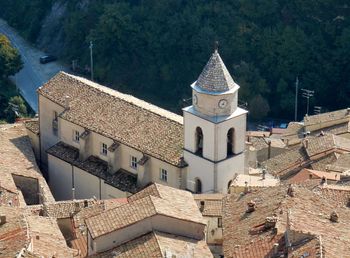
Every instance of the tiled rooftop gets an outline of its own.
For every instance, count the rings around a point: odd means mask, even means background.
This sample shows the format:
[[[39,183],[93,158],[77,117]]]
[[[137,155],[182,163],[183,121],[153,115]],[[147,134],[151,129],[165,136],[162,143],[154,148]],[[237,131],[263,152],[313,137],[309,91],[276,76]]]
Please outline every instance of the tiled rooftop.
[[[349,132],[349,122],[344,122],[346,123],[342,123],[327,127],[312,132],[311,135],[318,135],[322,133],[322,132],[325,133],[339,135],[344,134]],[[350,116],[349,119],[350,121]]]
[[[7,207],[1,206],[1,215],[6,215],[6,219],[7,221],[4,225],[0,226],[0,257],[16,257],[16,254],[28,243],[27,234],[27,228],[26,223],[20,209],[11,207]]]
[[[350,153],[346,153],[344,154],[340,154],[337,159],[334,163],[330,164],[327,165],[327,169],[334,171],[344,172],[346,171],[350,171]]]
[[[328,134],[323,136],[315,137],[308,139],[303,140],[303,144],[308,155],[310,157],[317,154],[330,150],[335,149],[339,149],[343,150],[350,151],[350,139],[348,139],[338,136],[330,134]]]
[[[161,214],[167,216],[176,218],[181,220],[185,220],[203,224],[205,223],[194,201],[191,193],[158,184],[154,184],[134,195],[134,198],[128,197],[129,203],[107,211],[95,216],[88,218],[86,221],[87,226],[93,238],[112,232],[157,214]],[[160,196],[154,196],[158,194]]]
[[[327,134],[323,136],[309,137],[303,139],[302,143],[262,163],[262,164],[271,174],[280,176],[282,177],[286,175],[294,169],[296,169],[311,165],[313,169],[320,170],[326,170],[330,164],[336,162],[338,153],[343,153],[350,152],[350,140],[336,135]]]
[[[177,236],[171,234],[153,231],[123,244],[106,252],[91,256],[91,258],[110,258],[114,257],[127,258],[135,258],[133,257],[143,258],[173,257],[172,255],[179,257],[187,257],[200,258],[213,257],[204,240],[200,240],[200,241],[189,238]]]
[[[204,208],[201,212],[203,216],[216,217],[222,217],[222,206],[224,195],[222,194],[194,194],[193,196],[196,202],[199,210],[201,206],[201,202],[204,202]]]
[[[38,119],[34,118],[36,119],[29,120],[25,122],[25,125],[26,129],[27,129],[37,135],[39,135],[39,123]]]
[[[195,83],[191,86],[206,92],[214,93],[218,93],[228,91],[232,89],[238,89],[239,87],[233,80],[230,74],[222,60],[217,50],[215,50],[202,72]]]
[[[29,234],[32,239],[33,250],[32,253],[41,257],[72,257],[73,250],[67,247],[66,242],[58,226],[55,218],[44,217],[40,216],[27,216],[26,219],[28,224],[29,230]]]
[[[93,175],[103,179],[106,183],[112,186],[117,188],[122,191],[126,191],[132,193],[136,193],[138,189],[137,186],[137,177],[134,175],[122,169],[115,172],[113,174],[109,172],[108,163],[105,161],[95,156],[91,156],[84,160],[79,160],[79,150],[69,145],[62,142],[61,141],[47,150],[47,153],[63,160]]]
[[[22,252],[22,257],[53,257],[54,255],[57,257],[72,257],[72,250],[68,248],[62,234],[57,225],[56,219],[52,218],[26,214],[24,208],[12,207],[1,207],[1,215],[6,215],[6,223],[0,226],[0,257],[17,257],[18,254]],[[28,245],[31,244],[30,252],[25,252],[25,249],[30,246]]]
[[[327,171],[328,169],[329,164],[332,164],[337,161],[337,156],[335,152],[332,152],[312,162],[311,167],[312,169],[322,171]]]
[[[300,171],[294,176],[288,180],[288,183],[298,183],[311,179],[322,179],[323,177],[328,180],[332,180],[337,181],[340,179],[339,173],[332,172],[328,172],[315,170],[308,169],[304,169]]]
[[[8,191],[15,193],[18,193],[17,187],[12,176],[13,175],[17,175],[29,178],[34,178],[38,180],[40,188],[43,192],[43,198],[48,202],[53,202],[54,199],[48,186],[36,163],[35,158],[30,141],[26,133],[25,125],[21,124],[12,124],[10,125],[0,125],[0,141],[1,145],[0,152],[0,185]],[[19,200],[19,204],[23,203],[25,204],[23,200]],[[23,199],[20,193],[18,198]]]
[[[274,157],[262,163],[263,165],[268,171],[269,172],[274,175],[282,175],[297,164],[301,164],[308,161],[308,157],[306,152],[303,146],[297,146]]]
[[[100,134],[138,150],[144,153],[169,163],[176,166],[184,165],[181,162],[183,143],[183,118],[177,115],[138,99],[97,84],[80,77],[61,72],[55,76],[48,82],[38,90],[38,93],[63,107],[65,106],[66,96],[69,96],[70,100],[69,108],[62,113],[60,117],[73,123]]]
[[[72,164],[73,162],[79,158],[79,149],[76,148],[63,142],[58,142],[58,143],[54,145],[46,151],[49,154],[56,157],[61,159],[67,162]]]
[[[43,211],[44,209],[44,215],[47,216],[52,217],[57,219],[68,218],[72,217],[72,215],[80,211],[84,208],[89,207],[96,204],[98,202],[92,199],[88,199],[86,200],[78,200],[58,201],[54,203],[48,204],[44,204]]]
[[[304,124],[307,126],[324,122],[326,122],[348,118],[350,121],[350,112],[346,109],[341,109],[343,110],[338,110],[336,111],[319,114],[318,115],[306,116],[304,118]]]
[[[348,209],[349,195],[349,191],[336,190],[320,187],[307,188],[307,187],[293,185],[293,197],[288,194],[288,186],[282,186],[262,189],[258,191],[243,195],[235,194],[230,195],[225,200],[223,221],[224,231],[224,240],[223,245],[225,257],[242,257],[237,255],[237,249],[248,251],[252,251],[256,249],[255,242],[259,247],[262,240],[270,244],[278,243],[278,235],[286,233],[287,228],[301,236],[305,235],[303,239],[311,238],[311,240],[299,243],[304,245],[302,248],[294,243],[292,248],[288,251],[297,254],[297,250],[313,250],[318,246],[314,243],[309,243],[315,238],[322,238],[323,254],[324,257],[347,257],[346,255],[350,253],[350,230],[346,225],[348,222],[350,214]],[[268,216],[269,218],[276,217],[276,224],[269,229],[265,227]],[[246,212],[247,208],[247,202],[254,201],[256,205],[255,210],[250,213]],[[335,210],[339,216],[339,223],[330,222],[330,215]],[[267,247],[266,252],[260,254],[254,257],[265,257],[273,250]],[[285,252],[283,255],[277,257],[287,257]]]

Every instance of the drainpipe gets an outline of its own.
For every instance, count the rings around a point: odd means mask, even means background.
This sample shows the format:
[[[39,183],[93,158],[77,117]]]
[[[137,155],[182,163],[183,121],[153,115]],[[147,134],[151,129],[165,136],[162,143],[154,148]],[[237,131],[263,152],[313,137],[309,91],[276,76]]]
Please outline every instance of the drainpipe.
[[[102,186],[102,180],[100,177],[100,181],[99,179],[100,183],[99,188],[99,198],[101,201],[102,197],[102,188],[101,190]]]
[[[39,93],[37,93],[38,107],[38,115],[39,131],[39,159],[40,169],[42,169],[42,156],[41,158],[42,153],[41,138],[41,127],[40,110],[40,105],[39,101],[40,97],[39,98]]]
[[[71,169],[72,181],[72,200],[76,199],[75,198],[75,184],[74,179],[75,181],[74,174],[74,169],[73,165],[71,165]]]

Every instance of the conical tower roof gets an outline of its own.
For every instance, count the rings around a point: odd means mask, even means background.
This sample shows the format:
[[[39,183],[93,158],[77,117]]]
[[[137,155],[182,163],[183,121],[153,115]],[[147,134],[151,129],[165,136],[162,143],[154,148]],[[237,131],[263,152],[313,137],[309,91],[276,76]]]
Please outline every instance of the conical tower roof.
[[[216,94],[225,92],[230,91],[234,91],[240,87],[233,81],[233,80],[230,74],[222,60],[217,50],[215,50],[202,72],[195,83],[191,86],[196,90],[204,91],[206,92]]]

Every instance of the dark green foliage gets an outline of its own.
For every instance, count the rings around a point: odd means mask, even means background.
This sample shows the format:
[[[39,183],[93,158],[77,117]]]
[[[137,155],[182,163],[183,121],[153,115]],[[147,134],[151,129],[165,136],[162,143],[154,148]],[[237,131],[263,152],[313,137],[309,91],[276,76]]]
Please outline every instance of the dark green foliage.
[[[62,25],[64,37],[62,55],[69,62],[73,59],[78,59],[81,66],[89,65],[89,40],[94,41],[95,76],[97,80],[114,88],[130,93],[164,107],[179,112],[182,104],[180,100],[190,96],[190,84],[196,80],[212,52],[215,39],[220,42],[220,53],[233,77],[241,85],[240,99],[249,103],[253,114],[257,102],[265,106],[264,112],[259,111],[256,117],[261,118],[270,110],[269,115],[293,119],[295,90],[294,83],[298,75],[300,82],[300,88],[308,88],[316,92],[311,104],[316,104],[330,110],[347,107],[350,100],[350,9],[346,0],[316,0],[312,1],[298,0],[170,0],[163,1],[155,0],[59,0],[67,2],[67,9]],[[43,19],[54,1],[48,0],[0,0],[0,14],[33,42],[38,34]],[[304,100],[300,98],[300,115],[304,113]]]
[[[2,78],[6,78],[9,76],[16,74],[21,69],[23,65],[21,59],[21,57],[17,50],[13,47],[8,39],[5,35],[1,34],[0,35],[0,79]]]

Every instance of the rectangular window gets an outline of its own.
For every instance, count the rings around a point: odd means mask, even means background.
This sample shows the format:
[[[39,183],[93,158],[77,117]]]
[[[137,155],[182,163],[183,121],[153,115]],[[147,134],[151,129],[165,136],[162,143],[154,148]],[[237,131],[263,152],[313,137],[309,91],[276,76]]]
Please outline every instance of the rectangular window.
[[[218,218],[218,228],[222,228],[222,218]]]
[[[160,180],[167,182],[168,175],[167,174],[167,170],[166,170],[162,168],[160,171]]]
[[[107,144],[103,143],[101,143],[101,154],[106,156],[107,154]]]
[[[130,166],[135,169],[137,169],[137,158],[133,156],[131,156],[131,161]]]
[[[57,111],[53,111],[53,119],[56,120],[58,119],[58,115]]]
[[[73,132],[73,141],[79,143],[80,139],[80,135],[79,131],[75,130]]]

